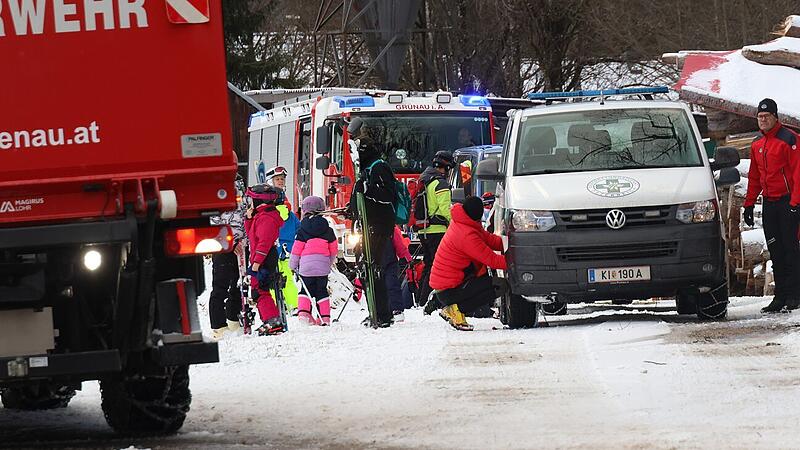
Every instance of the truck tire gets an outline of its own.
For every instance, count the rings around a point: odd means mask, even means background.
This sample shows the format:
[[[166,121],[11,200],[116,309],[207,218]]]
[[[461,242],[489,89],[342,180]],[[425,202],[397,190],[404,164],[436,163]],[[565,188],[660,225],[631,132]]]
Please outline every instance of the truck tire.
[[[101,381],[102,408],[107,422],[116,432],[128,435],[142,435],[171,434],[177,432],[183,424],[191,402],[189,383],[188,366],[167,367],[163,376],[149,376],[131,375],[118,379],[107,379]]]
[[[719,287],[712,291],[707,293],[700,293],[697,297],[697,315],[700,320],[722,320],[726,319],[729,300],[729,292],[727,282],[723,282]]]
[[[75,389],[65,386],[59,386],[46,383],[35,383],[37,384],[14,387],[3,388],[0,394],[5,409],[28,410],[45,410],[59,408],[65,408],[76,393]]]
[[[532,328],[537,326],[538,321],[539,307],[539,303],[530,302],[526,301],[522,296],[513,294],[510,292],[506,292],[501,302],[501,305],[505,319],[504,323],[511,329],[524,328]]]

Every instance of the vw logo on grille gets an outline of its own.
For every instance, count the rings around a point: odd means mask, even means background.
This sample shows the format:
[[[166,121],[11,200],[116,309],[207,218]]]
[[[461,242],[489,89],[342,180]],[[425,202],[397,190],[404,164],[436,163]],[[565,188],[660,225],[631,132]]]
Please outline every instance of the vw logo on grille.
[[[606,222],[610,229],[621,229],[626,223],[626,217],[623,211],[618,209],[614,209],[609,211],[606,215]]]

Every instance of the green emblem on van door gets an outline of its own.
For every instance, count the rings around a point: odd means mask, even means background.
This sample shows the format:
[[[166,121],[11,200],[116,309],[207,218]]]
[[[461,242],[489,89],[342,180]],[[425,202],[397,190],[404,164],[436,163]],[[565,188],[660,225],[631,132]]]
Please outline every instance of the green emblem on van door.
[[[617,197],[621,197],[629,195],[637,191],[640,186],[639,182],[631,178],[622,176],[605,176],[591,180],[586,188],[592,193],[599,196],[612,198]]]

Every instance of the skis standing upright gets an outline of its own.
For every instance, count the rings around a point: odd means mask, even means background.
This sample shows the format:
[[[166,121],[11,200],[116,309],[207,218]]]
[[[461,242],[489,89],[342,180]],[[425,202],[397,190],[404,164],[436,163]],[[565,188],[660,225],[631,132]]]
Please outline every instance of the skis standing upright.
[[[379,323],[377,307],[375,299],[375,285],[377,277],[374,268],[376,264],[372,257],[371,252],[369,226],[367,218],[364,194],[359,191],[356,195],[357,207],[359,216],[358,220],[361,230],[361,255],[358,273],[360,278],[365,282],[365,293],[369,313],[370,325],[377,328]]]
[[[282,272],[276,268],[273,278],[274,282],[273,286],[276,304],[278,308],[283,329],[283,332],[289,331],[288,330],[287,309],[284,297],[283,289],[286,283],[286,280]]]
[[[239,321],[244,334],[252,334],[252,327],[255,317],[255,311],[252,309],[250,301],[250,288],[249,275],[247,274],[248,260],[248,241],[244,237],[239,243],[235,251],[237,255],[240,279],[239,284],[241,295],[241,310],[239,316]]]

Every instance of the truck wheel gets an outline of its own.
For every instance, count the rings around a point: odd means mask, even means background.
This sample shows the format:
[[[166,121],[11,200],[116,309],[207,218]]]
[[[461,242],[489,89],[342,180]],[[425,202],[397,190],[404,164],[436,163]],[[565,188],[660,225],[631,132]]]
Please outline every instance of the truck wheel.
[[[38,384],[4,388],[0,394],[3,404],[6,409],[28,410],[45,410],[66,407],[70,401],[76,394],[75,390],[66,386],[56,386],[46,383],[36,383]]]
[[[190,407],[191,397],[189,386],[188,366],[167,367],[163,376],[153,376],[129,375],[121,379],[107,379],[101,381],[102,408],[107,422],[117,433],[138,435],[145,434],[173,434],[182,426]]]
[[[700,293],[697,297],[697,315],[700,320],[722,320],[726,319],[729,300],[729,294],[727,282],[723,282],[721,286],[710,292],[706,293]]]
[[[539,304],[526,301],[521,295],[515,295],[508,291],[503,297],[501,306],[504,312],[505,320],[503,323],[507,324],[509,328],[513,329],[522,328],[532,328],[536,326],[538,321]]]

